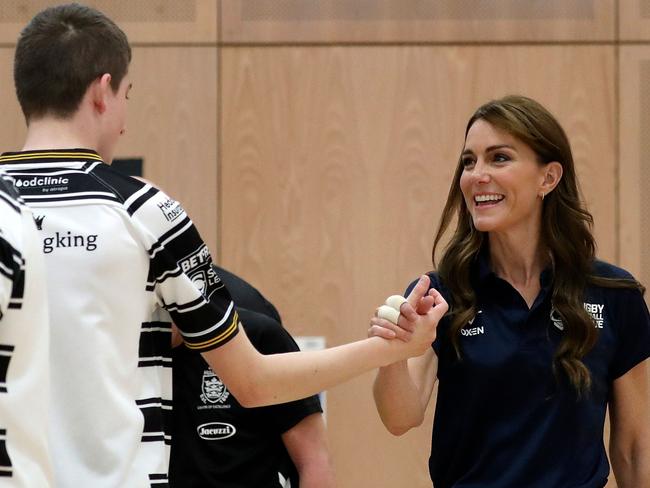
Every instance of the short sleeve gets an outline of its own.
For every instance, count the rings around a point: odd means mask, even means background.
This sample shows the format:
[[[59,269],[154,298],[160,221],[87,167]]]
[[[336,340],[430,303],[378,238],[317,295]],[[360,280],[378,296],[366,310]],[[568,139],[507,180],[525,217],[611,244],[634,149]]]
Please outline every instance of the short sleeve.
[[[618,315],[615,326],[618,334],[617,347],[611,364],[610,373],[612,380],[622,376],[639,363],[650,357],[650,317],[647,306],[641,293],[637,290],[615,290],[618,296]]]
[[[14,197],[14,193],[7,180],[0,178],[0,319],[9,307],[17,305],[22,294],[21,290],[24,279],[24,272],[22,268],[23,258],[21,252],[22,243],[23,223],[19,203]]]
[[[273,354],[299,351],[299,348],[287,330],[282,327],[278,322],[268,316],[243,309],[240,310],[243,327],[256,349],[263,354]],[[322,409],[317,394],[300,400],[256,409],[260,415],[264,417],[263,425],[276,433],[281,434],[289,430],[306,417],[314,413],[321,413]]]
[[[211,255],[193,223],[180,204],[156,188],[146,185],[125,202],[129,213],[144,236],[150,262],[147,289],[154,292],[162,307],[168,311],[181,333],[188,348],[199,351],[206,351],[223,345],[237,334],[239,321],[238,315],[227,289],[213,268]]]

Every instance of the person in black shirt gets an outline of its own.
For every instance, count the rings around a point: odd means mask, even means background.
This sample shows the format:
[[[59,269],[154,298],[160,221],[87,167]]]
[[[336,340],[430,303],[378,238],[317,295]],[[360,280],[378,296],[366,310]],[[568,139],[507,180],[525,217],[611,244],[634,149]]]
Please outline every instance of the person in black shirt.
[[[243,408],[200,355],[184,347],[174,347],[173,354],[174,401],[172,423],[172,446],[170,464],[170,487],[193,487],[248,488],[269,487],[332,487],[334,483],[321,407],[317,396],[274,406],[254,408]],[[276,309],[258,290],[234,274],[215,266],[216,273],[226,285],[237,305],[244,329],[252,344],[264,355],[300,350],[289,333],[282,327],[280,316]]]

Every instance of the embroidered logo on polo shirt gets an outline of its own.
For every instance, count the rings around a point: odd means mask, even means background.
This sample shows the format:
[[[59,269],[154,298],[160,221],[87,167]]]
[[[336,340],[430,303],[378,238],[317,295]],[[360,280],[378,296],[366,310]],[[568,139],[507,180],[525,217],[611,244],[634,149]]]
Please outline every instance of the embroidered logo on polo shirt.
[[[460,331],[462,336],[474,336],[484,334],[485,332],[484,326],[478,326],[470,328],[462,328]],[[481,314],[484,312],[482,310],[478,310],[477,314],[473,318],[468,321],[468,325],[473,325],[476,319],[479,318],[479,314]]]
[[[603,311],[604,313],[604,304],[594,304],[585,302],[584,305],[585,310],[590,314],[595,324],[596,328],[602,329],[604,324]]]
[[[550,318],[552,321],[554,326],[558,328],[559,330],[563,331],[564,329],[564,325],[563,323],[560,315],[554,307],[552,307],[550,314]]]
[[[602,304],[595,304],[584,302],[583,305],[585,309],[589,314],[594,322],[595,327],[600,329],[604,329],[604,317],[603,319],[604,305]],[[550,314],[550,318],[552,321],[554,326],[560,330],[564,330],[564,325],[561,317],[558,311],[553,307],[552,308]]]

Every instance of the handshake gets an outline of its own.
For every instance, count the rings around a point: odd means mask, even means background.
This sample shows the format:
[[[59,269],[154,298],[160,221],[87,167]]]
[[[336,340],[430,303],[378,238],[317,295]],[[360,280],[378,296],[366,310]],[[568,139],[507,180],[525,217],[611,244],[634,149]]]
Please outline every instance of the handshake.
[[[430,288],[430,278],[426,275],[422,275],[407,298],[399,295],[393,295],[388,298],[385,303],[376,310],[375,316],[371,319],[367,337],[380,337],[387,340],[398,339],[408,345],[408,357],[424,354],[435,340],[438,323],[448,310],[448,304],[440,293],[435,288]]]

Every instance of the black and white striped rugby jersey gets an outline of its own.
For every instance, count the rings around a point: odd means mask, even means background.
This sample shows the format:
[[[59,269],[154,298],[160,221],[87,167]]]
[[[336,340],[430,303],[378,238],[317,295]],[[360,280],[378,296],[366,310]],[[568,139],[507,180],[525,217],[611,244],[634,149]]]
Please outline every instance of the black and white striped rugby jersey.
[[[0,486],[23,487],[53,487],[53,479],[47,441],[49,398],[49,330],[45,284],[45,270],[38,236],[31,211],[23,205],[9,178],[0,173]]]
[[[57,487],[167,487],[169,431],[171,408],[171,330],[168,312],[181,331],[188,347],[203,352],[228,342],[238,331],[238,317],[228,292],[212,269],[210,252],[180,204],[152,186],[112,170],[94,151],[81,149],[5,153],[0,158],[2,166],[14,179],[23,199],[34,211],[47,268],[51,326],[52,400],[51,442]]]

